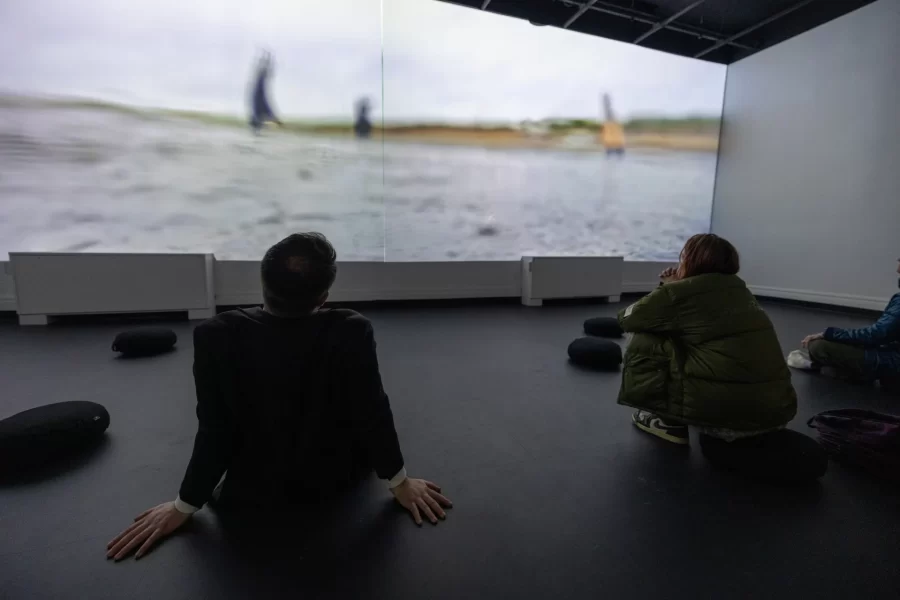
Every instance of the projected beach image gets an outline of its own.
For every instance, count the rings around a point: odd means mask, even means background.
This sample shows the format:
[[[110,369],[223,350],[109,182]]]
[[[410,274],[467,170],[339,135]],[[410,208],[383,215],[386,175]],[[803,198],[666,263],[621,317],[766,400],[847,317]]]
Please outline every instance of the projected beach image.
[[[0,261],[13,251],[213,251],[219,259],[259,259],[270,244],[293,231],[317,230],[331,238],[342,261],[516,260],[523,255],[622,255],[631,260],[674,259],[687,236],[709,228],[725,67],[430,0],[348,0],[239,3],[235,0],[175,1],[38,0],[4,5],[0,15],[0,159]]]

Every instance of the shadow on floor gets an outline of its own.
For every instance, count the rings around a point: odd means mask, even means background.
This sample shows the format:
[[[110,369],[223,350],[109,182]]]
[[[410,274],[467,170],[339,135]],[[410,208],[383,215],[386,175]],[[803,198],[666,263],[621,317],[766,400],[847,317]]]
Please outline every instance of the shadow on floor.
[[[14,465],[7,464],[0,468],[0,489],[31,485],[43,481],[58,478],[80,469],[89,463],[98,459],[101,455],[109,450],[110,440],[106,434],[92,441],[74,449],[67,450],[65,456],[57,456],[44,459],[39,462],[30,462]]]
[[[141,361],[152,362],[151,359],[172,354],[179,350],[177,346],[172,347],[164,350],[146,354],[117,354],[113,359],[117,361],[130,362],[136,361],[141,362]]]
[[[360,518],[360,507],[372,492],[364,484],[331,506],[297,506],[290,509],[245,514],[216,511],[194,520],[183,535],[189,540],[197,574],[229,572],[230,594],[245,597],[259,592],[261,587],[273,597],[282,596],[289,590],[302,590],[304,597],[354,597],[358,592],[359,581],[373,580],[391,571],[386,567],[398,547],[401,529],[411,527],[408,514],[390,498]],[[210,582],[214,589],[220,582]]]

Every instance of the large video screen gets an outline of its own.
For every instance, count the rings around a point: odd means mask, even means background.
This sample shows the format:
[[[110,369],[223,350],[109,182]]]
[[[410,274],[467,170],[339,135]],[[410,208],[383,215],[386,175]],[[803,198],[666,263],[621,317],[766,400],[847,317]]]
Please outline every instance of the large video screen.
[[[258,0],[250,4],[233,0],[79,0],[37,0],[5,3],[0,15],[0,261],[11,251],[215,252],[219,259],[259,259],[271,243],[294,231],[322,231],[332,240],[342,261],[516,260],[523,255],[623,255],[630,260],[674,259],[686,237],[709,228],[724,83],[725,67],[432,0]]]

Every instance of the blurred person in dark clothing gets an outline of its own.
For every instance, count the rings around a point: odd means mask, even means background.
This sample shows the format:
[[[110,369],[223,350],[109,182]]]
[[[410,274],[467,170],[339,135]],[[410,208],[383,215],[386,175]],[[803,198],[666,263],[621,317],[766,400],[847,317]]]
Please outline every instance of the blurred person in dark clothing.
[[[258,133],[266,122],[273,122],[280,126],[284,126],[275,114],[268,99],[267,90],[268,80],[273,70],[271,54],[266,51],[261,58],[256,69],[250,100],[250,125],[254,133]]]
[[[372,124],[369,117],[371,107],[368,98],[361,98],[356,102],[355,110],[354,131],[356,136],[361,139],[365,139],[370,137],[372,129]]]

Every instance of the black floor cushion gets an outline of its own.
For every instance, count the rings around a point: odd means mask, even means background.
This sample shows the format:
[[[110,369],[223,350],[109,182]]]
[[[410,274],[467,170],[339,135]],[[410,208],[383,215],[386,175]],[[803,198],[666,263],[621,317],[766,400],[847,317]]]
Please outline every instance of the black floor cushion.
[[[597,369],[609,370],[617,369],[622,362],[622,352],[620,346],[608,340],[591,337],[585,337],[574,340],[568,347],[568,354],[573,363]]]
[[[112,344],[112,349],[126,356],[150,356],[163,353],[171,350],[177,341],[177,335],[170,329],[159,327],[144,327],[123,332],[118,334]]]
[[[623,331],[616,317],[596,317],[587,319],[584,323],[584,332],[589,335],[595,336],[617,338],[623,336]]]
[[[798,483],[815,479],[825,474],[828,463],[827,455],[823,447],[813,438],[791,430],[782,430],[730,442],[700,434],[700,443],[703,454],[715,466],[733,471],[759,479],[787,483]]]
[[[0,421],[0,472],[13,472],[37,467],[81,449],[101,438],[111,422],[108,411],[101,405],[86,401],[69,401],[37,407],[19,413]]]

